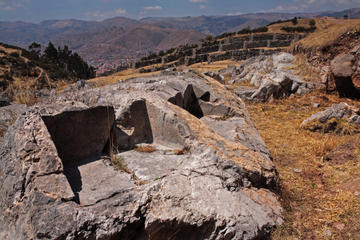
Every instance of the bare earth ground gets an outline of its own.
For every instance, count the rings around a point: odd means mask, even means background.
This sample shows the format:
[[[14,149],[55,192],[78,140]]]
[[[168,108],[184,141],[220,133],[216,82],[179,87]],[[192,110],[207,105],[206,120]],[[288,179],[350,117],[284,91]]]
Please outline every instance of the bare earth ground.
[[[273,239],[360,239],[360,135],[342,135],[315,133],[299,128],[301,122],[312,114],[336,103],[343,102],[359,106],[360,102],[344,99],[340,99],[336,96],[316,92],[308,95],[281,100],[270,103],[248,104],[248,109],[260,133],[273,155],[275,163],[281,179],[281,192],[285,209],[285,224],[273,232]],[[315,108],[311,103],[320,103],[320,108]]]

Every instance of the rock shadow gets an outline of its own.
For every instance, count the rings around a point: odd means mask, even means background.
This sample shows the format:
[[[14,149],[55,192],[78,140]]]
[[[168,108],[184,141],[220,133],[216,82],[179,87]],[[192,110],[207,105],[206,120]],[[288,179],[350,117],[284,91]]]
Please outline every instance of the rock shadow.
[[[130,150],[134,148],[136,144],[145,143],[150,144],[154,142],[154,139],[148,111],[145,100],[139,100],[133,102],[130,106],[128,110],[123,112],[116,122],[115,135],[115,144],[119,151]]]
[[[174,96],[168,99],[169,102],[180,107],[184,109],[194,116],[200,119],[204,116],[204,114],[199,102],[199,99],[208,102],[210,99],[210,93],[206,92],[198,99],[196,95],[192,85],[190,83],[186,88],[183,94],[179,93],[178,93]]]
[[[62,161],[64,169],[64,173],[75,196],[74,202],[80,203],[79,193],[82,189],[82,178],[79,170],[79,166],[95,161],[100,159],[101,155],[109,153],[109,148],[105,147],[109,144],[114,122],[114,111],[113,107],[105,106],[96,107],[80,110],[65,111],[56,115],[41,116],[47,128],[56,147],[58,154]]]

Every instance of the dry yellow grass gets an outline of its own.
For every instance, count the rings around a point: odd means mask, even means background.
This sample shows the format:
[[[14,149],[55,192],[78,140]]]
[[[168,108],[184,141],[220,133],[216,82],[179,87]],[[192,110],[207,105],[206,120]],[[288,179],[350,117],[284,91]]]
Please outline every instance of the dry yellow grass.
[[[24,78],[14,77],[14,80],[8,88],[7,91],[12,98],[15,103],[21,104],[32,105],[39,101],[34,94],[34,93],[41,88],[46,88],[50,89],[52,87],[56,86],[56,84],[61,84],[60,82],[56,83],[51,82],[46,73],[42,69],[38,68],[40,73],[38,77],[22,77]]]
[[[270,103],[249,104],[248,109],[259,131],[272,154],[281,179],[282,194],[285,210],[285,224],[277,229],[273,234],[272,238],[277,240],[290,239],[360,239],[360,198],[354,190],[355,186],[350,182],[355,179],[359,179],[357,187],[360,192],[360,135],[338,135],[315,133],[300,128],[301,122],[312,114],[321,110],[325,107],[343,101],[359,106],[359,102],[339,98],[334,95],[326,95],[318,92],[310,95],[281,100]],[[334,165],[324,160],[324,156],[345,143],[352,143],[357,147],[353,154],[356,158],[339,165]],[[321,104],[321,108],[313,108],[311,102],[317,102]],[[346,188],[350,184],[353,189]],[[344,154],[349,149],[344,149]]]
[[[309,64],[308,59],[305,55],[300,53],[296,55],[296,58],[291,69],[293,69],[295,74],[301,76],[304,81],[311,82],[319,83],[321,82],[321,78],[317,68],[314,67]]]
[[[123,71],[115,73],[109,76],[102,77],[98,77],[93,79],[90,79],[89,82],[95,83],[99,85],[100,86],[117,83],[120,80],[124,81],[131,78],[140,77],[152,76],[160,73],[160,71],[145,73],[139,73],[139,70],[129,69]]]
[[[209,64],[207,62],[199,63],[194,64],[189,66],[190,69],[195,70],[199,72],[213,71],[217,72],[221,70],[225,69],[230,66],[235,66],[239,67],[241,65],[242,61],[237,61],[227,60],[223,60],[225,61],[221,61],[213,62]]]
[[[154,146],[148,145],[144,146],[139,146],[135,148],[136,151],[145,153],[149,153],[157,151],[157,150]]]
[[[290,48],[294,48],[295,45],[301,45],[304,49],[308,49],[320,47],[329,46],[335,42],[341,35],[349,31],[356,31],[354,30],[360,31],[360,19],[352,19],[344,20],[346,19],[324,18],[317,18],[316,21],[317,30],[298,42],[294,43]]]

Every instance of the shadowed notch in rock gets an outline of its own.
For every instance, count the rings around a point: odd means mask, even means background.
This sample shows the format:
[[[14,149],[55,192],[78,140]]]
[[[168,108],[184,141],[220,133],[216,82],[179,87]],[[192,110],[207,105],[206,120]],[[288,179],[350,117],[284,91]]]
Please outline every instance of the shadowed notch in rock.
[[[77,162],[94,158],[98,158],[103,152],[105,147],[109,140],[114,121],[114,107],[102,106],[95,107],[76,111],[66,111],[57,115],[49,116],[41,116],[53,140],[58,152],[59,156],[64,163],[72,162],[76,161]]]
[[[135,145],[141,143],[153,143],[153,135],[151,125],[145,100],[139,100],[133,102],[129,107],[128,111],[122,113],[121,117],[117,121],[117,126],[115,130],[116,138],[116,144],[120,150],[128,150],[134,148]]]
[[[204,239],[208,239],[210,234],[210,233],[214,231],[216,227],[214,221],[204,221],[201,226],[191,225],[187,223],[173,220],[174,221],[153,222],[147,226],[146,231],[151,232],[149,239],[169,239],[178,240],[185,239],[189,240]]]
[[[204,115],[199,103],[199,101],[194,91],[193,87],[190,83],[186,88],[183,94],[179,93],[178,93],[174,96],[168,99],[169,102],[182,108],[189,112],[191,114],[198,118],[202,118]],[[200,99],[204,99],[204,101],[209,101],[210,97],[210,93],[206,92],[200,98]]]
[[[360,94],[358,90],[359,89],[356,89],[352,81],[351,77],[334,77],[335,79],[336,90],[338,91],[340,97],[345,97],[355,99],[360,99]]]
[[[82,110],[65,111],[57,115],[45,116],[41,116],[47,128],[56,147],[58,154],[62,161],[64,166],[64,174],[68,180],[75,197],[73,201],[80,203],[79,193],[83,190],[83,183],[81,174],[79,170],[79,166],[97,160],[104,152],[108,153],[110,138],[114,122],[114,111],[113,107],[103,106],[99,106]]]

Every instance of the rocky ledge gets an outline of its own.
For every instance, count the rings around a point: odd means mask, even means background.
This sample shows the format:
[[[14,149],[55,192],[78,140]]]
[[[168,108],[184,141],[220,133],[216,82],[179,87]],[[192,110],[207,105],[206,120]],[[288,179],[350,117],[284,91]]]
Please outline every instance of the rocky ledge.
[[[40,104],[18,111],[16,122],[2,120],[9,125],[0,150],[0,239],[263,239],[268,237],[272,227],[282,223],[281,206],[275,193],[278,185],[278,176],[270,154],[258,133],[242,101],[215,80],[202,78],[192,73],[167,72],[154,77],[133,79],[100,88],[83,88],[79,90],[64,92],[54,103]],[[3,114],[4,118],[15,115]]]
[[[234,89],[235,93],[244,100],[256,102],[265,102],[272,99],[279,99],[289,96],[293,94],[302,95],[309,93],[319,86],[311,82],[304,81],[302,76],[298,75],[294,70],[295,56],[288,53],[282,52],[267,56],[263,55],[250,58],[242,63],[240,67],[235,67],[231,66],[226,69],[219,71],[219,73],[207,72],[205,74],[217,80],[221,83],[226,84],[229,89]],[[226,77],[230,78],[230,81],[225,81]]]

